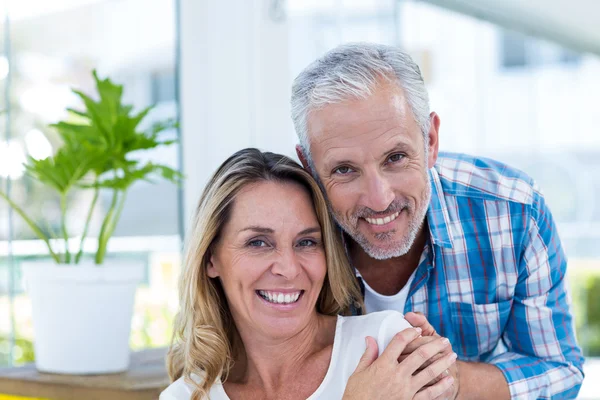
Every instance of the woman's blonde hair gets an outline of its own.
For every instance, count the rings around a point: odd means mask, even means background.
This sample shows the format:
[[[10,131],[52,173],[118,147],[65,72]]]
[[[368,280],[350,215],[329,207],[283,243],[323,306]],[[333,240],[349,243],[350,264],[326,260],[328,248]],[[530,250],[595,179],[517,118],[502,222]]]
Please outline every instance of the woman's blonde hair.
[[[362,310],[361,295],[341,241],[341,236],[329,214],[326,201],[319,187],[310,174],[294,161],[285,156],[249,148],[237,152],[220,166],[207,185],[200,199],[187,244],[184,268],[180,276],[179,289],[180,310],[175,319],[175,330],[167,361],[169,376],[173,381],[182,376],[196,388],[191,399],[196,400],[206,398],[210,388],[218,378],[225,380],[234,360],[234,350],[239,348],[236,329],[219,279],[208,278],[207,265],[210,258],[211,247],[217,240],[230,215],[237,194],[248,185],[263,181],[270,181],[299,184],[310,193],[321,228],[327,266],[327,271],[323,286],[317,302],[317,312],[327,315],[348,314],[353,303]],[[192,379],[193,374],[201,379]]]

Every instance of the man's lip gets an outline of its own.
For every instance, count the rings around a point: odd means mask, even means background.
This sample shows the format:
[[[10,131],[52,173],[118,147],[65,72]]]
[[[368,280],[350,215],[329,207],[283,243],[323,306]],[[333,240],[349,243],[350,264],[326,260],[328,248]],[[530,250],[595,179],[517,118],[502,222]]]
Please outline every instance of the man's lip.
[[[365,222],[371,225],[378,226],[383,226],[388,224],[394,221],[400,217],[404,210],[399,210],[385,215],[381,215],[369,216],[361,217]],[[392,219],[386,223],[379,225],[370,222],[367,220],[384,220],[387,218],[392,218],[393,216],[393,219]]]
[[[398,212],[398,216],[394,219],[389,222],[382,225],[377,225],[369,223],[366,219],[361,217],[360,220],[367,226],[370,231],[377,233],[386,232],[388,232],[395,226],[396,222],[397,224],[404,213],[404,209]],[[393,213],[389,215],[393,215],[395,213]]]
[[[391,212],[384,214],[379,214],[360,217],[364,219],[367,218],[373,219],[374,218],[383,218],[391,216],[397,213],[401,213],[402,210],[399,210]]]

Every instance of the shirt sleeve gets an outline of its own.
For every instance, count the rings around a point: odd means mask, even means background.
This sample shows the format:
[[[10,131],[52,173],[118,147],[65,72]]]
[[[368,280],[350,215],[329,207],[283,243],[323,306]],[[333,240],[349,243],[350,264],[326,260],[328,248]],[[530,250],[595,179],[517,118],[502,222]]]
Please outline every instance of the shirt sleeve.
[[[541,194],[536,190],[521,253],[518,280],[511,312],[502,338],[510,350],[488,361],[498,367],[503,373],[509,385],[511,397],[517,399],[529,398],[558,399],[576,398],[583,380],[583,357],[574,333],[573,318],[570,308],[571,302],[566,277],[567,261],[551,214]]]

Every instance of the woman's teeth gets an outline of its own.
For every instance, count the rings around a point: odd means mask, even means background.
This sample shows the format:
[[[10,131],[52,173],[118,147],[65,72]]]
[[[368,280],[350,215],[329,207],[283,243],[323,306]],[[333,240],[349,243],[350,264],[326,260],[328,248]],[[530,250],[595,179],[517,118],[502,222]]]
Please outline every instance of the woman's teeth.
[[[258,292],[261,297],[267,301],[277,304],[288,304],[296,302],[301,294],[301,291],[293,293],[285,293],[287,294],[276,292],[272,292],[260,290]]]
[[[400,213],[398,212],[384,218],[365,218],[365,219],[369,224],[378,225],[383,225],[388,223],[394,220],[398,217]]]

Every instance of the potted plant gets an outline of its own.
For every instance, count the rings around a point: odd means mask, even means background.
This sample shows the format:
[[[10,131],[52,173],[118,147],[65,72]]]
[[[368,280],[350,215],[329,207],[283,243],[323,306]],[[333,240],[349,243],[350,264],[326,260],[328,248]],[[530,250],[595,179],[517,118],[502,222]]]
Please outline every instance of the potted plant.
[[[46,245],[52,262],[23,263],[22,267],[28,292],[31,298],[34,330],[34,344],[37,368],[43,372],[82,374],[112,373],[126,370],[129,362],[129,337],[135,290],[143,275],[143,265],[106,260],[107,245],[119,221],[128,190],[137,181],[157,178],[179,183],[182,178],[181,173],[164,165],[139,161],[132,157],[135,152],[174,144],[175,140],[160,140],[162,131],[175,127],[175,121],[162,121],[154,124],[147,130],[140,130],[140,124],[153,107],[135,113],[132,106],[122,103],[123,86],[115,84],[109,79],[99,79],[94,70],[93,74],[98,94],[97,101],[77,90],[72,91],[84,102],[83,110],[68,109],[76,117],[53,125],[62,141],[62,146],[50,157],[40,160],[29,157],[26,166],[26,174],[37,182],[54,190],[60,200],[61,220],[59,234],[43,228],[39,221],[35,221],[14,201],[0,190],[0,195]],[[69,199],[72,192],[86,189],[93,192],[83,229],[75,239],[69,231]],[[97,244],[93,260],[85,257],[84,247],[94,212],[102,214],[102,223],[97,236]],[[100,191],[110,192],[110,204],[105,210],[99,210]]]

